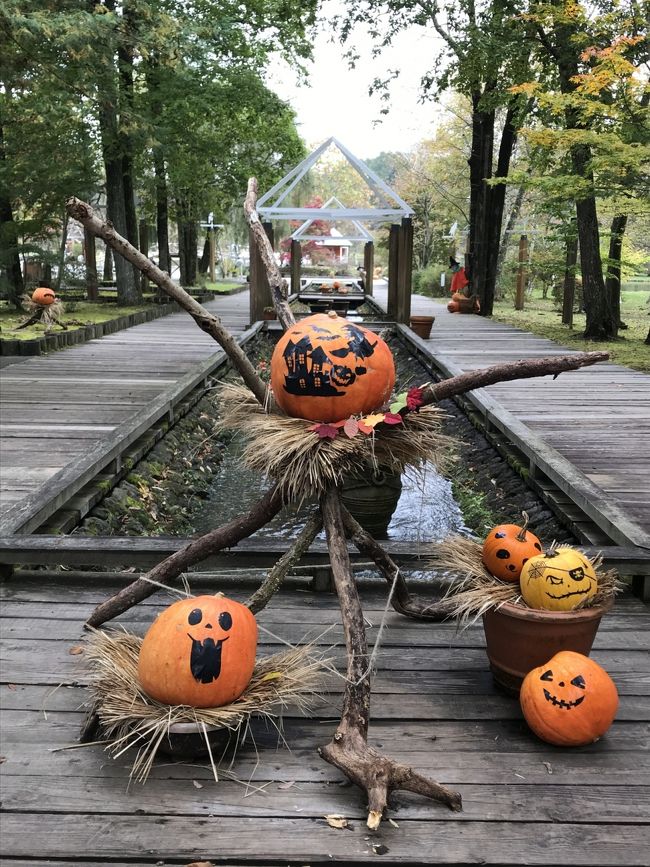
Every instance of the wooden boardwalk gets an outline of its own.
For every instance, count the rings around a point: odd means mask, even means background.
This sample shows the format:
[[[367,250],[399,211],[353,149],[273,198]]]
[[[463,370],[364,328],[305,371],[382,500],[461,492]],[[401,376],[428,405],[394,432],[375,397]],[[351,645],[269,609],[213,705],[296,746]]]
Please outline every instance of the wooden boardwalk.
[[[555,865],[647,865],[650,848],[650,679],[649,652],[650,616],[644,604],[626,595],[603,620],[592,656],[614,676],[621,698],[619,714],[609,733],[596,744],[578,749],[553,748],[536,739],[524,725],[517,700],[497,693],[488,670],[480,625],[458,634],[452,624],[420,624],[390,612],[382,642],[373,693],[370,742],[461,793],[465,810],[458,814],[414,796],[398,794],[388,821],[372,836],[365,827],[365,797],[316,753],[335,731],[343,683],[332,677],[327,697],[308,720],[289,709],[284,716],[285,747],[277,744],[277,735],[259,722],[254,727],[257,748],[240,751],[228,775],[215,785],[207,760],[179,763],[159,758],[147,784],[127,786],[131,754],[112,760],[99,744],[65,750],[77,740],[85,697],[81,625],[94,606],[111,590],[102,577],[74,585],[64,574],[51,581],[8,581],[2,589],[2,810],[2,847],[5,867],[75,864],[79,867],[190,864],[321,865],[333,863]],[[315,636],[341,662],[343,655],[336,598],[295,589],[284,591],[259,618],[262,628],[260,654],[277,651],[282,639],[293,643]],[[141,635],[166,600],[160,593],[116,621]],[[371,645],[376,637],[387,596],[384,588],[362,593]],[[351,826],[346,830],[330,829],[323,816],[333,813],[345,815]],[[223,584],[191,577],[194,592],[212,592]],[[244,599],[249,592],[228,590],[229,594]]]
[[[554,380],[550,377],[497,384],[471,393],[468,398],[492,425],[507,435],[531,461],[531,474],[544,473],[604,531],[602,537],[591,540],[597,545],[610,539],[619,544],[650,548],[650,375],[608,362],[565,374]],[[418,342],[445,376],[518,359],[566,354],[576,351],[513,327],[476,316],[449,314],[444,303],[415,295],[412,313],[436,315],[430,340]],[[385,291],[380,288],[375,293],[380,303],[385,303]]]
[[[3,369],[0,403],[0,459],[2,483],[0,493],[0,523],[4,534],[35,529],[33,512],[40,516],[37,504],[49,495],[54,503],[60,490],[69,496],[87,479],[96,474],[127,444],[171,410],[174,404],[195,387],[224,359],[224,354],[210,337],[201,331],[184,311],[55,353],[32,358]],[[217,314],[234,334],[242,334],[248,322],[248,291],[207,302],[207,309]]]

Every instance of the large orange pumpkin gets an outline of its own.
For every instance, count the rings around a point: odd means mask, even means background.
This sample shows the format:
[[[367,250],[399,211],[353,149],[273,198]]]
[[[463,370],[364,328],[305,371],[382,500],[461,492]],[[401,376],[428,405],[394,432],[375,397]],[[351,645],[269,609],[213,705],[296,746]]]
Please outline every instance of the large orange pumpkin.
[[[447,310],[451,313],[455,313],[459,312],[460,307],[458,301],[454,300],[451,300],[447,305]]]
[[[482,557],[483,563],[492,575],[506,581],[518,581],[523,566],[530,558],[540,555],[542,547],[538,537],[527,530],[528,517],[524,512],[525,522],[523,527],[510,524],[500,525],[492,529],[488,534],[483,544]]]
[[[169,705],[187,705],[197,707],[216,707],[230,703],[241,695],[250,681],[254,667],[257,642],[257,624],[254,616],[246,606],[219,594],[215,596],[206,595],[182,600],[171,605],[160,614],[146,633],[140,651],[138,665],[138,677],[143,690],[152,698]]]
[[[395,382],[395,369],[392,354],[385,342],[376,334],[331,312],[307,317],[287,330],[276,346],[271,361],[271,382],[276,403],[290,416],[325,422],[337,421],[353,415],[368,413],[381,407],[390,396]]]
[[[45,306],[51,305],[56,299],[55,292],[51,289],[47,287],[39,287],[34,290],[31,297],[32,302]]]
[[[521,706],[526,721],[535,734],[549,743],[561,746],[581,746],[598,740],[611,726],[618,708],[618,693],[614,682],[604,669],[588,657],[572,651],[560,651],[547,663],[530,671],[523,680],[520,695]]]

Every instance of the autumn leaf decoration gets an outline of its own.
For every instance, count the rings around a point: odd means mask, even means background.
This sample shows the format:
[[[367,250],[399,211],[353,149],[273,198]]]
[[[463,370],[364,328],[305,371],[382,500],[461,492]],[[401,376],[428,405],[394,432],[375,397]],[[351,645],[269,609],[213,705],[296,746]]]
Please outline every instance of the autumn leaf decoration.
[[[420,407],[424,405],[424,390],[419,387],[414,387],[397,395],[390,405],[389,411],[373,413],[360,418],[351,417],[336,422],[326,423],[315,423],[308,428],[321,439],[334,439],[341,433],[351,439],[361,433],[368,436],[374,433],[377,426],[383,424],[391,426],[402,424],[404,420],[404,415],[413,411],[418,411]]]

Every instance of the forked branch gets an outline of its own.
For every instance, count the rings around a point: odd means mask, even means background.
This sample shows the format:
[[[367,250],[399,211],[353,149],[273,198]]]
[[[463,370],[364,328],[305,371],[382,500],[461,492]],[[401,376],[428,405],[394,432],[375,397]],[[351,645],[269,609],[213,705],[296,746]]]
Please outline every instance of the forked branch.
[[[460,794],[422,776],[409,767],[383,755],[367,744],[370,697],[370,682],[369,659],[363,614],[357,588],[352,576],[338,492],[330,489],[321,499],[321,508],[326,531],[332,571],[340,606],[346,643],[347,661],[346,683],[341,721],[331,742],[319,749],[319,753],[325,760],[339,768],[353,782],[368,793],[368,815],[367,824],[370,829],[377,829],[387,808],[390,793],[400,789],[417,793],[441,802],[454,810],[460,810],[462,802]]]

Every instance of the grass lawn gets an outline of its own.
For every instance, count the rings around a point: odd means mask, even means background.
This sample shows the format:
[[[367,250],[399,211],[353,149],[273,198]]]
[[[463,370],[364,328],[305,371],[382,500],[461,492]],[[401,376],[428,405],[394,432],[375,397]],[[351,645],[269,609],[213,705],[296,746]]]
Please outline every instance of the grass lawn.
[[[206,282],[205,287],[207,291],[218,293],[227,293],[233,289],[241,287],[243,284],[240,282],[225,280],[219,280],[214,282]]]
[[[572,330],[561,323],[561,314],[550,297],[545,300],[541,298],[541,290],[525,301],[525,310],[514,311],[512,299],[495,302],[492,319],[514,325],[522,329],[566,345],[573,349],[580,349],[584,351],[601,350],[608,351],[613,362],[638,370],[650,372],[650,346],[644,344],[650,325],[649,289],[624,290],[621,296],[621,319],[629,326],[627,330],[619,330],[619,338],[614,341],[585,341],[582,337],[585,325],[585,314],[574,314],[574,325]]]
[[[137,306],[119,307],[114,302],[98,303],[79,301],[65,303],[64,299],[65,312],[62,318],[69,330],[118,318],[149,308],[147,304]],[[37,323],[19,331],[14,330],[21,322],[28,318],[28,314],[23,311],[16,311],[14,307],[6,302],[0,302],[0,338],[26,340],[41,337],[45,332],[44,325]],[[54,326],[52,333],[60,332],[60,327]]]

